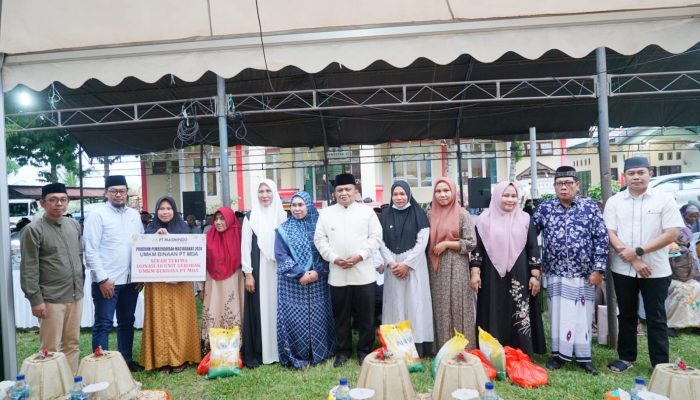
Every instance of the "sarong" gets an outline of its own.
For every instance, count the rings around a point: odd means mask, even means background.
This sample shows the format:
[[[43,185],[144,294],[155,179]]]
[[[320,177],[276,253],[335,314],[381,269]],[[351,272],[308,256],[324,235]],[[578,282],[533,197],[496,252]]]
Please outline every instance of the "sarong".
[[[591,331],[595,300],[595,287],[587,284],[585,278],[568,278],[556,276],[547,276],[547,292],[550,317],[550,325],[552,345],[552,355],[571,362],[575,357],[578,363],[591,362]]]

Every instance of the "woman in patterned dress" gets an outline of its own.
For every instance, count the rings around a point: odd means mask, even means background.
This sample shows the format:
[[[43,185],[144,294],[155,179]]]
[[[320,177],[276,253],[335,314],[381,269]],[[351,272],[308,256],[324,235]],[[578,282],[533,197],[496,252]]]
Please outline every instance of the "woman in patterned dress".
[[[474,348],[476,344],[475,327],[474,293],[471,288],[468,261],[470,251],[474,249],[476,242],[473,223],[467,211],[456,202],[457,194],[454,182],[448,178],[442,177],[435,183],[431,210],[429,215],[430,225],[430,239],[428,249],[431,265],[430,280],[435,326],[435,342],[437,350],[453,336],[455,328],[469,340],[468,348]]]
[[[536,353],[542,354],[546,352],[543,322],[541,316],[540,303],[537,298],[540,288],[539,252],[536,229],[529,214],[519,209],[517,205],[519,199],[517,186],[510,182],[501,182],[493,190],[489,208],[477,218],[476,225],[477,247],[472,253],[471,272],[472,289],[478,293],[476,320],[477,326],[489,332],[502,344],[517,348],[529,355]]]
[[[327,280],[329,269],[328,264],[319,254],[313,242],[313,238],[319,214],[309,194],[305,192],[298,192],[291,198],[291,207],[292,217],[281,225],[276,231],[275,255],[277,261],[278,287],[277,338],[281,365],[291,366],[298,369],[317,364],[335,354],[335,334],[329,287]]]

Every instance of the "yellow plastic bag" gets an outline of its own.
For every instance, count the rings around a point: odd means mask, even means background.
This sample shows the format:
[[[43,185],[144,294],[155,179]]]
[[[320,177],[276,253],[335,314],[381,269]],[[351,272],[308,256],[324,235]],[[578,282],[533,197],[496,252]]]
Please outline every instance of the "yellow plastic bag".
[[[434,379],[437,374],[437,370],[440,364],[441,359],[445,357],[453,357],[457,354],[465,349],[469,342],[463,334],[455,330],[455,335],[442,346],[434,359],[431,367],[432,371],[432,375]]]
[[[240,342],[240,329],[236,325],[233,329],[210,328],[209,333],[211,351],[208,378],[215,378],[237,375],[241,374]]]
[[[394,324],[380,325],[379,334],[383,347],[398,357],[402,358],[408,367],[409,372],[423,372],[423,366],[417,351],[413,337],[410,322],[407,320]]]
[[[497,372],[497,379],[501,380],[506,378],[506,358],[504,349],[498,340],[486,331],[479,327],[479,348]]]

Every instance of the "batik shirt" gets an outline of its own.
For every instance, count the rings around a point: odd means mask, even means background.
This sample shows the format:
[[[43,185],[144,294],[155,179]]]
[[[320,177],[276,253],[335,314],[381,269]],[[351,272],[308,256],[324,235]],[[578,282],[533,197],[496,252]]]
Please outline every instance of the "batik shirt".
[[[542,263],[545,274],[549,276],[557,276],[571,278],[586,277],[595,271],[604,272],[607,264],[609,247],[609,240],[606,227],[600,211],[596,203],[590,200],[576,196],[572,201],[569,207],[564,207],[558,199],[546,201],[539,205],[533,216],[537,230],[543,234],[543,254]]]

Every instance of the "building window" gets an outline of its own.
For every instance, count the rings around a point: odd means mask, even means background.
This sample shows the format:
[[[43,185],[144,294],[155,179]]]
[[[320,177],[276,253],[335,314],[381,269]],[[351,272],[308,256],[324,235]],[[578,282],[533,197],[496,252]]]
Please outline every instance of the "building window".
[[[265,162],[266,178],[272,180],[276,184],[278,188],[281,188],[281,174],[279,169],[280,167],[279,163],[280,157],[280,153],[266,153],[265,158]]]
[[[463,178],[490,178],[493,184],[497,183],[497,174],[496,151],[495,144],[491,143],[472,143],[467,152],[463,146],[463,153],[462,157],[465,161],[462,168],[466,167],[466,171],[462,170]]]
[[[615,168],[611,168],[611,178],[616,181],[620,180],[619,179],[619,174],[618,169],[616,166]]]
[[[680,160],[681,158],[681,152],[676,152],[676,160]]]
[[[673,160],[673,153],[671,152],[667,152],[667,160]]]
[[[612,163],[616,163],[618,162],[617,159],[617,155],[612,155]]]
[[[394,181],[399,180],[404,180],[412,187],[432,187],[432,170],[430,160],[414,161],[400,161],[400,156],[393,157],[399,161],[393,161],[392,163],[393,177]]]
[[[659,175],[667,175],[671,174],[680,173],[681,171],[681,166],[679,165],[675,165],[671,166],[662,166],[658,167]]]
[[[194,189],[195,191],[199,191],[203,190],[203,187],[202,176],[200,173],[201,159],[197,158],[193,160],[193,171],[194,185]]]
[[[658,153],[658,159],[659,161],[663,161],[664,159],[664,153]]]
[[[553,142],[536,142],[536,155],[539,156],[553,155]],[[525,155],[528,156],[530,155],[530,143],[525,143]]]
[[[152,166],[152,175],[163,175],[168,173],[168,165],[170,168],[170,173],[177,174],[179,173],[179,160],[173,160],[169,161],[153,161]]]

